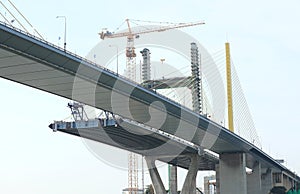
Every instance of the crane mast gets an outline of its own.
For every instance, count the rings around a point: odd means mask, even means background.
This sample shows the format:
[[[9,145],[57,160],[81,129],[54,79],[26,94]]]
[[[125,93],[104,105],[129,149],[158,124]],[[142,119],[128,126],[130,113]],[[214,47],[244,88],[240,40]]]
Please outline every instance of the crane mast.
[[[134,43],[134,39],[138,37],[141,34],[151,33],[154,32],[161,32],[172,29],[176,29],[186,27],[205,24],[204,22],[200,21],[201,22],[185,23],[181,23],[165,26],[161,26],[144,30],[133,32],[131,28],[130,21],[129,19],[124,20],[127,24],[128,32],[113,33],[106,30],[99,33],[101,39],[110,38],[112,38],[127,37],[126,56],[126,77],[132,80],[132,81],[136,81],[136,56]],[[138,162],[137,155],[133,153],[129,153],[128,156],[128,188],[129,194],[137,194],[138,190]]]
[[[131,30],[130,23],[129,24],[129,19],[126,19],[127,24],[128,28],[127,42],[126,53],[126,59],[127,57],[126,65],[126,77],[130,79],[131,80],[136,81],[136,56],[134,44],[134,36]]]

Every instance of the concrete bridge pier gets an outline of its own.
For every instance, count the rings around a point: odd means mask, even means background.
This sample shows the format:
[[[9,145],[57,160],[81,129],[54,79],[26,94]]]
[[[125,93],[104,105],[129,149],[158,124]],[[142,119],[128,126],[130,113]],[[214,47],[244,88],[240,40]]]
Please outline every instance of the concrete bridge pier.
[[[194,154],[190,156],[190,165],[181,192],[181,194],[196,194],[196,179],[198,171],[199,166],[198,166],[200,158],[198,154]],[[150,157],[145,157],[152,183],[156,194],[166,194],[166,190],[160,176],[155,164],[155,160],[158,158]],[[177,193],[177,173],[175,169],[175,168],[172,169],[174,170],[171,170],[171,176],[172,180],[170,185],[171,189],[170,187],[172,193]]]
[[[262,185],[261,194],[268,194],[272,188],[273,186],[273,176],[272,169],[268,168],[269,169],[264,169],[261,176],[261,183]]]
[[[222,153],[224,154],[220,154],[220,161],[217,174],[219,182],[217,186],[218,193],[225,194],[234,194],[232,193],[246,194],[247,192],[247,180],[245,168],[246,168],[246,155],[243,153]]]
[[[230,194],[234,193],[253,194],[253,193],[260,194],[267,194],[272,187],[272,173],[268,171],[264,174],[262,174],[261,164],[258,161],[254,162],[252,166],[248,166],[252,169],[252,172],[248,174],[246,172],[246,153],[224,153],[220,155],[220,163],[216,165],[216,180],[217,194]]]
[[[261,164],[257,161],[256,161],[251,168],[252,170],[253,171],[249,174],[247,174],[247,193],[250,194],[256,193],[258,194],[262,194],[262,189],[261,172]]]
[[[155,163],[156,158],[146,157],[145,158],[148,167],[148,169],[151,179],[154,189],[156,194],[167,194],[166,191],[166,190],[160,176],[156,166]]]
[[[196,179],[198,171],[199,157],[199,155],[197,154],[195,154],[191,156],[190,157],[191,160],[187,175],[185,179],[181,193],[182,194],[196,194]]]
[[[220,164],[216,164],[215,166],[216,178],[216,194],[220,194]]]
[[[170,189],[169,194],[178,194],[178,188],[177,173],[177,166],[169,165],[169,191]]]

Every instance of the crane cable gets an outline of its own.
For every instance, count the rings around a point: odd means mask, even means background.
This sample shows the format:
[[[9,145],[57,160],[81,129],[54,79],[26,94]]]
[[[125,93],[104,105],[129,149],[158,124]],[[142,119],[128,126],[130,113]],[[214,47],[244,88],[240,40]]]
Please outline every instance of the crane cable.
[[[139,22],[148,23],[155,24],[159,24],[162,25],[160,24],[169,25],[175,25],[188,24],[186,23],[181,23],[167,22],[159,22],[155,21],[143,20],[129,19],[129,21],[133,22],[132,21]]]
[[[116,28],[113,32],[114,33],[117,31],[125,24],[126,20],[124,20],[121,25],[118,25],[120,26]]]

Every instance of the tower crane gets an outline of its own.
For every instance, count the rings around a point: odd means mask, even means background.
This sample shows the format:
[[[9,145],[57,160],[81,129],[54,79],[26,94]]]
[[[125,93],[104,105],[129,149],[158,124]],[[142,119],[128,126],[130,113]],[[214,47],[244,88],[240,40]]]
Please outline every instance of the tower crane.
[[[136,60],[136,56],[134,44],[134,39],[139,37],[139,35],[144,34],[155,32],[162,32],[168,30],[199,25],[201,25],[206,24],[202,21],[187,23],[172,23],[171,25],[155,27],[148,29],[137,31],[136,32],[132,31],[130,21],[140,21],[138,20],[132,20],[126,19],[125,21],[127,24],[128,31],[126,32],[121,32],[117,33],[111,32],[106,30],[99,33],[101,39],[112,38],[127,37],[126,58],[127,58],[126,65],[127,73],[127,77],[132,80],[136,82],[135,77],[136,71],[135,73]]]
[[[139,37],[139,35],[144,34],[155,32],[162,32],[168,30],[199,25],[206,24],[202,21],[198,22],[186,23],[167,23],[170,25],[164,26],[160,26],[146,29],[138,31],[132,31],[130,23],[132,20],[126,19],[125,21],[127,24],[128,31],[116,33],[112,32],[106,30],[99,33],[101,39],[112,38],[127,37],[126,56],[127,60],[126,61],[126,74],[127,78],[132,79],[130,80],[136,81],[136,56],[134,44],[134,39]],[[137,155],[129,152],[128,157],[128,188],[129,194],[138,194],[138,173],[137,166],[138,164],[137,159]],[[139,20],[134,20],[137,21]],[[153,23],[155,22],[150,22]]]

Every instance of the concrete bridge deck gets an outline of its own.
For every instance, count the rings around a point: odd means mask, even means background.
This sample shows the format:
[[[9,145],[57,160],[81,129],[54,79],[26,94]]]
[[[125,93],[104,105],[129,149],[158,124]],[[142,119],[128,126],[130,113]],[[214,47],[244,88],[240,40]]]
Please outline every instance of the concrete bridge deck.
[[[229,153],[245,153],[247,160],[247,166],[253,166],[254,163],[259,162],[262,168],[266,169],[271,168],[283,172],[300,183],[300,177],[255,146],[249,142],[214,122],[184,107],[177,103],[124,78],[102,67],[73,54],[65,51],[49,43],[36,38],[19,30],[1,23],[0,26],[0,77],[32,87],[50,93],[87,104],[103,110],[115,113],[121,116],[147,125],[190,142],[204,149],[208,149],[218,154]],[[149,114],[149,106],[155,112],[156,118]],[[165,118],[163,122],[160,121],[163,116]]]

